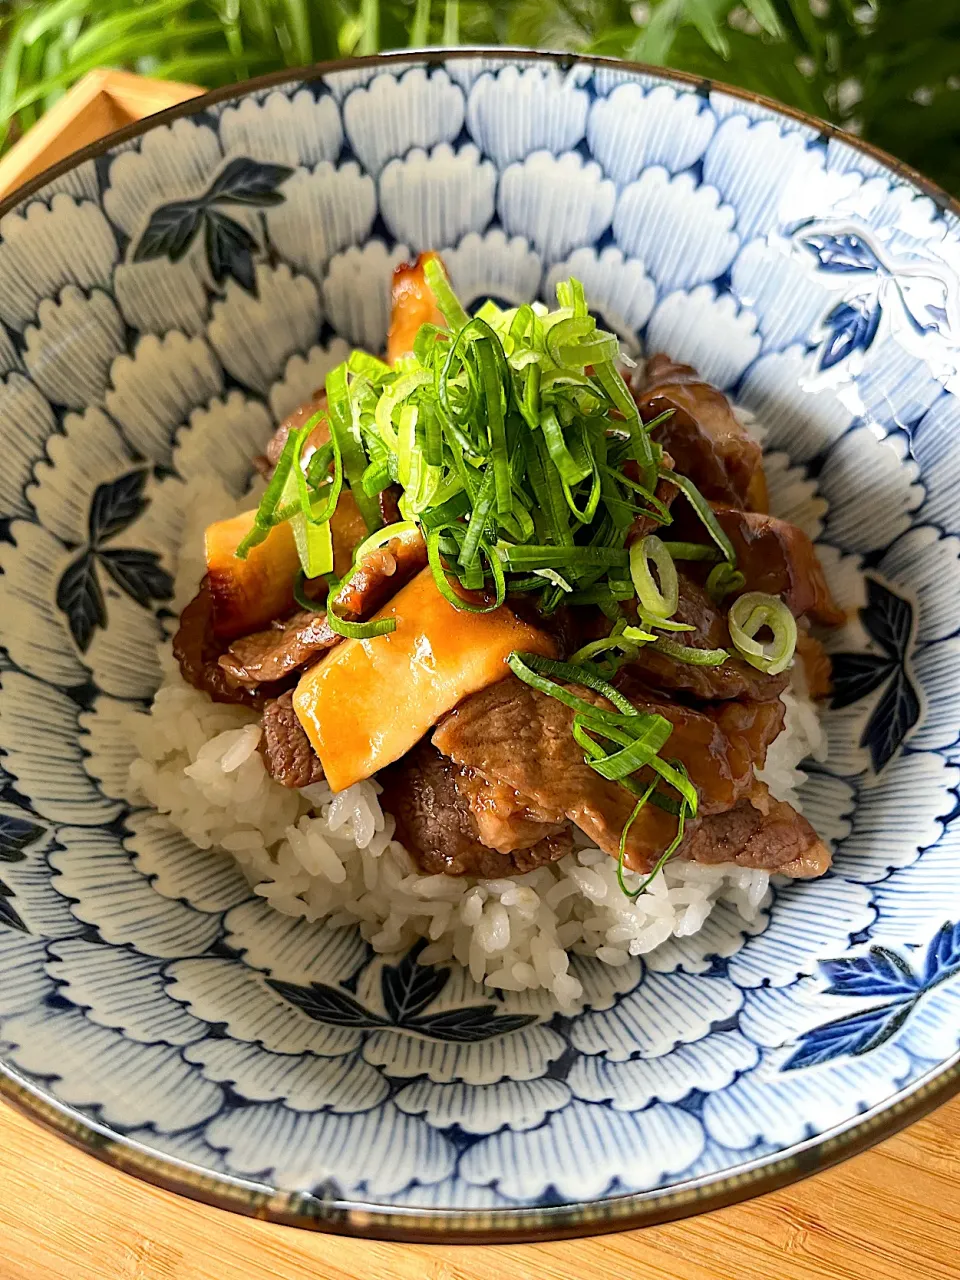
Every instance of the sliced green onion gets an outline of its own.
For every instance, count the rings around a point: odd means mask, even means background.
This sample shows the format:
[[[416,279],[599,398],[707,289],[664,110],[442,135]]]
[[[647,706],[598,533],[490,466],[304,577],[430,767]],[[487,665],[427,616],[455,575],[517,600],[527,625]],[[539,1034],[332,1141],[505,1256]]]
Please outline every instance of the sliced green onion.
[[[353,551],[353,565],[358,565],[372,552],[396,539],[403,541],[412,540],[422,540],[422,535],[417,524],[412,521],[400,521],[381,528],[374,532]]]
[[[596,364],[593,375],[617,410],[622,414],[631,438],[632,454],[640,470],[640,479],[645,490],[652,495],[657,479],[656,455],[648,433],[640,419],[638,408],[626,384],[613,363],[609,361]]]
[[[538,544],[516,545],[498,541],[495,548],[505,567],[511,570],[530,572],[540,568],[593,567],[627,566],[630,557],[625,549],[616,548],[573,546],[556,547]]]
[[[493,470],[497,513],[502,515],[511,511],[513,506],[512,484],[506,440],[504,410],[502,399],[502,383],[499,374],[495,352],[499,349],[493,331],[484,325],[490,335],[489,340],[482,339],[476,343],[480,380],[483,388]]]
[[[631,577],[644,612],[649,615],[665,619],[671,617],[679,605],[679,590],[678,575],[672,559],[661,541],[656,535],[650,534],[631,545],[629,556]],[[655,566],[659,580],[658,584],[651,571],[650,562]]]
[[[646,630],[642,627],[626,626],[622,633],[624,639],[635,646],[642,646],[648,643],[656,641],[658,637],[651,630]]]
[[[638,610],[638,620],[640,625],[648,630],[664,630],[672,632],[688,632],[697,630],[695,626],[679,622],[672,619],[660,618],[645,614],[642,610]]]
[[[456,609],[464,612],[491,613],[503,605],[506,595],[506,585],[503,570],[495,552],[484,539],[480,539],[479,549],[488,563],[494,580],[495,598],[491,604],[478,604],[459,595],[450,584],[448,573],[441,558],[440,543],[442,535],[446,529],[462,531],[462,526],[451,524],[430,529],[427,534],[427,544],[428,562],[438,589],[445,599]]]
[[[592,766],[599,775],[613,781],[618,781],[635,773],[652,762],[671,735],[672,727],[670,721],[656,714],[649,714],[643,717],[645,722],[641,733],[629,745],[614,753],[594,762]]]
[[[731,567],[736,567],[736,553],[732,543],[718,522],[715,514],[694,483],[687,477],[676,471],[665,469],[660,472],[661,477],[667,479],[684,493],[697,515],[720,550],[724,558]]]
[[[534,570],[534,576],[541,578],[551,583],[566,593],[572,593],[573,589],[572,585],[558,573],[554,570],[549,568]]]
[[[617,872],[619,885],[624,895],[631,899],[636,899],[652,879],[652,875],[646,879],[640,887],[634,891],[628,890],[623,876],[625,863],[627,841],[629,833],[647,802],[658,784],[658,777],[654,778],[638,798],[636,804],[621,833],[619,845],[619,851]],[[659,863],[653,874],[654,876],[659,868]]]
[[[596,708],[549,679],[551,675],[563,680],[584,685],[606,698],[624,715],[636,717],[640,714],[632,704],[612,686],[581,666],[546,658],[536,654],[514,651],[507,657],[507,663],[514,675],[533,687],[558,699],[574,709],[596,712]]]
[[[698,809],[698,794],[696,788],[690,781],[685,767],[678,760],[672,764],[658,757],[651,761],[651,767],[659,774],[661,778],[681,794],[682,800],[689,810],[691,816],[696,816]]]
[[[251,529],[238,546],[234,554],[240,560],[246,559],[250,550],[264,541],[273,526],[289,518],[292,508],[282,519],[278,518],[278,512],[295,500],[292,471],[294,464],[299,465],[299,456],[303,438],[299,432],[290,432],[270,480],[258,506]]]
[[[356,622],[344,620],[337,615],[333,606],[332,602],[328,601],[328,607],[326,617],[330,629],[337,634],[350,639],[372,639],[395,631],[397,626],[397,620],[394,616],[380,619],[373,619],[363,622]]]
[[[703,544],[679,541],[664,541],[663,545],[672,559],[684,561],[716,561],[719,557],[716,548]]]
[[[618,602],[634,598],[635,594],[632,584],[620,586],[613,584],[608,580],[607,582],[579,590],[572,595],[569,603],[576,605],[597,605],[603,607],[609,604],[616,606]]]
[[[746,580],[742,572],[733,568],[725,561],[713,567],[706,580],[706,590],[715,603],[720,604],[728,594],[742,590]]]
[[[622,875],[626,849],[626,836],[632,823],[642,806],[639,801],[621,839],[618,867],[618,879],[621,888],[627,897],[634,900],[645,892],[657,875],[677,851],[684,839],[687,816],[695,816],[696,810],[691,811],[688,803],[684,801],[679,810],[677,831],[673,840],[661,854],[650,872],[635,890],[627,890]],[[648,797],[656,801],[656,796],[651,787],[643,796],[641,800],[646,801]]]
[[[583,284],[574,278],[557,282],[556,291],[557,299],[561,307],[570,309],[576,318],[587,317],[588,311]]]
[[[319,523],[305,516],[303,512],[297,512],[291,517],[290,524],[302,570],[308,578],[315,578],[330,573],[333,568],[333,549],[332,534],[329,520]]]
[[[301,568],[297,573],[294,582],[293,592],[295,601],[302,609],[313,613],[318,612],[317,603],[305,594],[305,588],[306,576]]]
[[[422,525],[426,528],[432,528],[451,523],[469,512],[471,508],[470,498],[466,491],[462,490],[444,502],[421,513],[419,518]]]
[[[361,349],[355,348],[351,352],[346,362],[347,369],[351,374],[363,376],[374,385],[379,385],[385,382],[390,378],[394,371],[391,365]]]
[[[682,763],[662,760],[658,753],[673,731],[670,722],[660,715],[641,713],[608,684],[581,666],[559,662],[536,655],[512,652],[507,660],[513,673],[532,687],[563,702],[575,711],[572,732],[588,763],[595,771],[627,788],[638,800],[622,832],[619,849],[618,880],[627,896],[634,898],[644,891],[656,874],[680,846],[684,838],[686,819],[697,815],[698,795]],[[647,801],[678,815],[677,834],[660,856],[652,872],[635,891],[628,891],[623,880],[623,869],[629,831]],[[621,714],[597,708],[551,680],[550,676],[587,685],[607,698]],[[643,791],[632,775],[648,766],[656,776]],[[680,805],[657,793],[656,788],[662,780],[680,794]],[[619,746],[619,751],[610,752],[592,737],[593,733]]]
[[[341,365],[331,371],[326,380],[326,387],[329,410],[328,417],[335,463],[350,487],[368,530],[372,531],[382,524],[380,508],[376,498],[366,492],[363,481],[369,462],[363,445],[358,415],[350,398],[345,365]],[[367,377],[382,363],[367,355],[363,368]],[[336,504],[334,499],[331,513]]]
[[[550,457],[565,484],[573,486],[590,474],[592,469],[589,460],[585,463],[579,462],[574,458],[567,445],[556,412],[552,409],[548,409],[541,415],[540,424]]]
[[[701,649],[688,645],[680,645],[664,637],[659,637],[652,646],[654,650],[666,656],[689,665],[714,667],[722,665],[730,655],[727,650],[722,648],[710,649]]]
[[[583,646],[571,655],[569,661],[573,664],[580,664],[590,661],[605,653],[617,651],[623,654],[628,660],[637,655],[639,649],[625,633],[620,633],[590,642]]]
[[[424,266],[424,274],[426,282],[434,296],[438,307],[452,330],[458,331],[469,323],[470,318],[460,303],[450,284],[449,279],[441,261],[436,258],[429,258]]]
[[[483,540],[486,524],[493,512],[495,503],[495,481],[493,469],[489,468],[485,471],[482,484],[474,502],[460,554],[459,561],[464,570],[469,567],[478,553],[480,545]]]
[[[314,451],[306,468],[306,477],[308,485],[312,488],[317,489],[329,480],[329,469],[334,457],[334,446],[332,439]]]
[[[785,670],[793,660],[797,641],[797,626],[796,621],[786,604],[777,597],[761,592],[748,592],[738,598],[728,611],[728,624],[732,641],[738,652],[751,666],[772,676]],[[763,627],[768,627],[774,636],[770,644],[763,644],[754,638]]]

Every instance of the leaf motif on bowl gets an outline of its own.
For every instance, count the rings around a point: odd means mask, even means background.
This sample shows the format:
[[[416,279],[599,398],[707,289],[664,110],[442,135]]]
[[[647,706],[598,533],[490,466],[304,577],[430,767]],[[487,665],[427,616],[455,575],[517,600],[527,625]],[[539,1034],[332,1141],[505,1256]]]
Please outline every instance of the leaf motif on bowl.
[[[904,1027],[922,997],[960,972],[960,924],[947,921],[928,944],[922,970],[919,974],[900,953],[883,946],[874,946],[864,955],[823,961],[819,968],[831,981],[823,994],[858,998],[878,996],[888,996],[885,1002],[812,1028],[799,1036],[799,1046],[781,1067],[784,1072],[819,1065],[844,1056],[862,1056],[890,1040]]]
[[[255,209],[271,208],[284,202],[284,195],[278,189],[295,171],[284,165],[262,163],[247,157],[234,157],[213,181],[205,194],[196,199],[170,202],[154,210],[133,251],[132,262],[141,262],[163,257],[175,263],[183,259],[202,228],[207,262],[213,279],[219,287],[229,276],[250,293],[257,292],[252,252],[259,248],[257,241],[245,226],[223,211],[223,206],[237,206]]]
[[[149,501],[142,496],[148,472],[141,468],[97,487],[91,502],[88,519],[89,543],[63,572],[57,585],[56,600],[58,608],[66,615],[71,633],[80,651],[86,653],[96,632],[108,625],[107,607],[97,568],[102,568],[123,592],[144,608],[151,608],[154,601],[161,602],[173,598],[173,582],[156,551],[103,545],[125,531],[145,510]]]
[[[536,1014],[499,1014],[496,1003],[485,1003],[444,1009],[431,1014],[425,1012],[444,990],[450,977],[451,969],[419,965],[418,957],[425,944],[421,942],[408,951],[396,965],[384,965],[380,977],[380,993],[387,1016],[369,1009],[342,988],[315,982],[308,986],[267,978],[267,985],[312,1018],[324,1023],[364,1030],[397,1029],[415,1033],[434,1040],[458,1043],[474,1043],[522,1029],[537,1020]]]
[[[0,879],[0,925],[15,929],[24,933],[28,932],[26,925],[9,899],[14,895],[4,882]]]
[[[861,735],[859,746],[869,748],[874,771],[879,773],[892,757],[920,717],[920,700],[906,666],[913,633],[914,606],[873,578],[867,577],[868,602],[859,613],[864,626],[883,653],[838,653],[832,655],[834,691],[831,704],[834,709],[844,709],[887,684]]]
[[[35,840],[42,832],[43,828],[26,819],[0,813],[0,861],[8,863],[19,862],[25,859],[24,848]]]

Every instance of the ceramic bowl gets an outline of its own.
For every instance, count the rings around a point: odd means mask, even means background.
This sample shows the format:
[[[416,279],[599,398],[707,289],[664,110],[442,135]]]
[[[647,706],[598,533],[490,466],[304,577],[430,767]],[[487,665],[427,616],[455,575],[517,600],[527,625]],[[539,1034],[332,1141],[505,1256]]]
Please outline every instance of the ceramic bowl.
[[[45,174],[3,207],[0,234],[0,1049],[3,1094],[100,1156],[189,1195],[288,1222],[383,1235],[477,1239],[612,1229],[711,1207],[812,1171],[883,1136],[957,1090],[960,1022],[960,352],[960,233],[956,206],[922,179],[849,137],[742,93],[610,61],[476,51],[367,59],[216,92],[116,134]],[[462,1035],[411,1028],[382,969],[400,964],[416,985],[415,957],[373,958],[356,933],[274,915],[222,856],[191,847],[159,816],[124,801],[130,710],[150,699],[191,480],[214,471],[235,496],[248,484],[251,454],[352,346],[383,348],[392,266],[425,248],[440,248],[462,298],[524,302],[573,273],[628,349],[660,349],[695,365],[765,425],[773,506],[810,531],[849,622],[833,641],[836,687],[824,719],[830,751],[809,769],[804,808],[837,853],[824,879],[782,886],[756,926],[720,909],[702,932],[617,968],[577,961],[588,1003],[572,1018],[527,995],[503,999],[532,1017],[508,1035],[468,1017]],[[461,973],[442,970],[419,988],[431,1012],[492,1002]],[[315,982],[341,993],[355,1020],[309,997]]]

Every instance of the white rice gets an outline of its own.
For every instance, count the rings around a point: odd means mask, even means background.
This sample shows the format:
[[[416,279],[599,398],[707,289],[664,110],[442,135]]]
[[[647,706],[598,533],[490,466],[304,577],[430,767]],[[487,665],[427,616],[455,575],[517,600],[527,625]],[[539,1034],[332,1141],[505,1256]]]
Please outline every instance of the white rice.
[[[394,819],[380,808],[378,782],[365,780],[336,795],[323,782],[298,792],[280,786],[267,775],[259,751],[259,717],[253,710],[216,704],[183,681],[167,644],[160,655],[165,676],[149,714],[136,717],[137,758],[130,769],[131,798],[154,805],[200,848],[224,850],[237,860],[255,891],[279,912],[340,927],[358,927],[375,951],[388,954],[404,950],[421,937],[429,941],[419,958],[422,963],[461,962],[477,981],[506,990],[548,988],[563,1008],[576,1007],[583,986],[569,970],[569,952],[593,956],[609,966],[620,966],[669,940],[697,933],[716,904],[727,901],[749,923],[769,901],[768,872],[674,860],[657,875],[646,893],[632,903],[619,891],[616,862],[577,833],[578,849],[557,862],[518,877],[489,880],[421,874],[394,835]],[[807,755],[819,755],[825,745],[814,706],[798,678],[784,695],[785,725],[758,775],[776,796],[799,806],[797,789],[805,777],[798,766]],[[185,549],[177,579],[177,608],[193,594],[202,571],[200,527],[184,530]],[[228,505],[200,492],[192,508],[205,522]]]

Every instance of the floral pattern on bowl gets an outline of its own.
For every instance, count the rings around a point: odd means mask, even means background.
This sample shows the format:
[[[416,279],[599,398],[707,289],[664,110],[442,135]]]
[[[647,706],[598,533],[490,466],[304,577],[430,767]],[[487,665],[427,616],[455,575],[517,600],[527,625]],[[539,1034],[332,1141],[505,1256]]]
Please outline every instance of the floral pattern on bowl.
[[[520,54],[391,57],[215,95],[165,114],[35,184],[0,220],[0,711],[0,1048],[4,1091],[89,1146],[169,1186],[285,1220],[391,1233],[593,1230],[677,1212],[799,1169],[802,1152],[832,1136],[854,1145],[862,1117],[956,1084],[960,1034],[960,502],[960,230],[956,213],[859,147],[741,95],[617,64]],[[765,426],[773,504],[815,536],[834,592],[851,619],[834,640],[836,691],[824,718],[830,753],[809,769],[804,810],[836,847],[834,869],[821,881],[781,886],[755,926],[720,907],[701,932],[616,968],[577,958],[584,1011],[561,1017],[542,993],[492,995],[459,970],[372,955],[357,934],[272,913],[222,855],[193,848],[165,819],[124,801],[131,715],[155,689],[180,533],[198,471],[216,471],[228,496],[240,497],[263,438],[354,345],[383,346],[392,266],[426,247],[441,249],[463,298],[521,302],[576,274],[597,311],[631,349],[666,349],[736,396]]]

